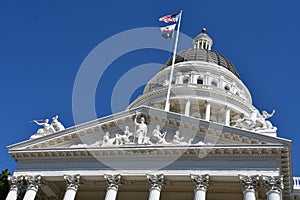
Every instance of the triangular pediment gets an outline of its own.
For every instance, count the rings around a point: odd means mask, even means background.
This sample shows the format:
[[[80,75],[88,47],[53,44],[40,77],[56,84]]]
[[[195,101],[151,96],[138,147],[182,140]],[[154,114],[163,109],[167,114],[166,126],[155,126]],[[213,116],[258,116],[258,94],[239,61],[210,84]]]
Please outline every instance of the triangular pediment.
[[[239,129],[187,116],[158,109],[143,106],[115,114],[68,128],[64,130],[38,138],[25,141],[8,147],[10,154],[16,150],[43,149],[54,149],[101,148],[137,147],[141,148],[158,147],[202,146],[231,145],[257,145],[274,144],[289,145],[289,141]],[[147,132],[143,133],[139,131],[142,116],[144,118]],[[138,124],[134,123],[136,118]]]

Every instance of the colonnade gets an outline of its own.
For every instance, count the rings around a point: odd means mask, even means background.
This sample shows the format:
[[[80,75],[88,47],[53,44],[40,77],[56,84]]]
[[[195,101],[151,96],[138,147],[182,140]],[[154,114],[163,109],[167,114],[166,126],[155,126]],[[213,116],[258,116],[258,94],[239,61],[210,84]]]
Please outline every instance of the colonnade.
[[[283,180],[283,176],[260,176],[259,175],[249,176],[239,175],[240,182],[242,187],[244,196],[244,200],[256,200],[256,191],[258,187],[261,182],[266,190],[267,200],[282,200]],[[34,176],[27,176],[22,176],[14,177],[16,176],[9,177],[10,186],[10,190],[7,196],[6,200],[17,200],[18,194],[18,189],[20,185],[26,183],[27,189],[23,200],[34,200],[37,194],[38,190],[42,183],[42,178],[40,175]],[[194,186],[194,200],[205,200],[208,187],[210,183],[210,178],[208,174],[200,175],[191,174],[190,176]],[[148,200],[159,200],[160,196],[165,180],[164,174],[147,174],[146,177],[149,182],[149,193]],[[64,179],[66,180],[66,188],[63,200],[74,200],[78,189],[83,183],[79,174],[74,175],[64,175]],[[108,185],[106,191],[105,200],[116,200],[119,188],[123,183],[122,176],[119,174],[115,175],[104,175]]]
[[[209,121],[210,121],[211,117],[211,103],[208,101],[206,101],[205,108],[205,113],[204,120]],[[191,105],[191,97],[186,97],[185,100],[185,106],[184,115],[188,116],[190,115]],[[224,124],[228,126],[230,125],[230,109],[227,105],[225,108],[225,114],[224,118],[225,116]]]

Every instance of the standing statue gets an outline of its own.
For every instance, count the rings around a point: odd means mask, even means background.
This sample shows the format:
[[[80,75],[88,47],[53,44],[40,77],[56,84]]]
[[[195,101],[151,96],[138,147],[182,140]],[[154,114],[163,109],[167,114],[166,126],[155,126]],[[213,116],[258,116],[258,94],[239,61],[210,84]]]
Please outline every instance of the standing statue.
[[[60,131],[65,129],[65,128],[62,123],[58,121],[58,115],[56,115],[56,116],[52,118],[52,123],[50,124],[54,127],[55,131]]]
[[[166,133],[167,132],[161,133],[160,129],[160,125],[157,125],[155,129],[153,130],[151,138],[151,142],[155,144],[167,144],[166,139],[165,141]]]
[[[48,123],[49,121],[49,119],[45,119],[44,122],[38,122],[37,120],[33,120],[33,123],[34,121],[37,125],[45,127],[43,128],[38,129],[37,134],[38,135],[46,135],[52,133],[56,132],[55,131],[54,127],[50,124]]]
[[[147,134],[147,125],[145,123],[145,119],[146,118],[142,117],[141,116],[140,123],[137,122],[137,116],[138,116],[137,114],[134,121],[136,125],[135,137],[137,138],[137,143],[140,144],[144,144],[144,140]]]

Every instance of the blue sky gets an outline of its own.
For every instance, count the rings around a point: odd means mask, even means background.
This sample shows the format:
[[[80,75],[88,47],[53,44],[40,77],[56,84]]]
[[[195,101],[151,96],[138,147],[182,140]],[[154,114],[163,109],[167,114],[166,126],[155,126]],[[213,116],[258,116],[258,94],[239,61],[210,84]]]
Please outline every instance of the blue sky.
[[[299,23],[300,15],[299,10],[300,2],[295,0],[291,1],[276,0],[272,1],[241,1],[237,0],[197,1],[188,0],[184,1],[84,1],[12,1],[2,0],[0,4],[0,61],[1,73],[0,77],[1,99],[0,109],[1,113],[0,120],[1,126],[0,169],[9,168],[12,172],[16,167],[16,162],[7,154],[6,146],[28,139],[38,128],[30,120],[49,118],[57,114],[66,127],[74,125],[72,113],[72,91],[77,72],[86,56],[101,42],[114,35],[127,30],[144,27],[157,27],[162,25],[156,19],[165,14],[174,13],[183,8],[182,26],[181,31],[191,37],[196,36],[204,26],[214,41],[213,49],[224,55],[235,65],[243,81],[251,92],[254,105],[261,110],[269,110],[276,109],[276,114],[271,120],[274,125],[278,127],[278,136],[293,140],[293,167],[294,175],[300,175],[300,159],[296,157],[300,149],[300,137],[298,129],[298,119],[300,96],[299,90],[300,82],[299,76],[300,28]],[[99,83],[95,98],[97,117],[109,115],[112,111],[110,106],[112,91],[119,78],[134,66],[141,65],[145,63],[164,63],[171,54],[153,49],[145,49],[128,53],[117,59],[105,72]],[[139,89],[133,96],[138,95]]]

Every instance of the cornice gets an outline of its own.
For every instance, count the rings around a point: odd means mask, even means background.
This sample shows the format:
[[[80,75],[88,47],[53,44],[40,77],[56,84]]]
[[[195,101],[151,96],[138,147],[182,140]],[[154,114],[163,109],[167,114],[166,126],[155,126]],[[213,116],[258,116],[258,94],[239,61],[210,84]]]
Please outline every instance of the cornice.
[[[171,94],[176,94],[176,96],[171,95],[171,99],[183,98],[189,96],[192,98],[207,100],[212,100],[216,102],[224,103],[226,99],[226,105],[230,105],[236,109],[242,111],[240,112],[245,112],[250,113],[254,108],[252,105],[246,102],[241,98],[228,92],[214,88],[204,85],[195,87],[191,84],[174,85],[171,89]],[[139,96],[135,101],[130,104],[129,109],[151,102],[155,101],[164,100],[167,92],[168,87],[163,87],[165,88],[160,88]]]

